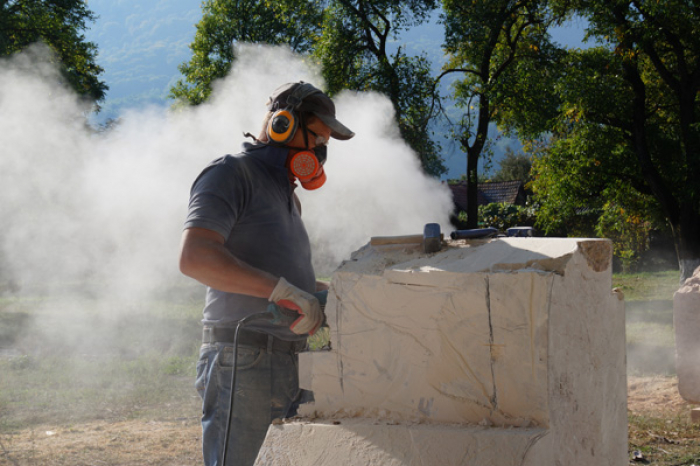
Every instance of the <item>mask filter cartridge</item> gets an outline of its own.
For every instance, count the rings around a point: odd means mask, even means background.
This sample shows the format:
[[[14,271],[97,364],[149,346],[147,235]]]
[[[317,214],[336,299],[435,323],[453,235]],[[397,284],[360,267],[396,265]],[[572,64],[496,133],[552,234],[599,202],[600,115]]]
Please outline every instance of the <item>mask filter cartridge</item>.
[[[320,164],[313,152],[305,150],[296,153],[290,158],[289,168],[291,172],[300,182],[303,188],[310,190],[318,189],[326,182],[326,176],[321,163]]]

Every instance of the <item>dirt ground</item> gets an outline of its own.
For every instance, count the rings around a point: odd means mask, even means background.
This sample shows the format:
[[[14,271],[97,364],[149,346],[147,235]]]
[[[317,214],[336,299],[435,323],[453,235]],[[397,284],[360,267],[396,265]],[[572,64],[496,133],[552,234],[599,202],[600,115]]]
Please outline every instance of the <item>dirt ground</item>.
[[[628,376],[628,410],[632,413],[639,415],[643,415],[657,417],[663,417],[670,412],[681,412],[686,411],[689,417],[691,409],[698,406],[690,404],[681,398],[677,389],[678,381],[677,377],[656,376],[650,377],[636,377]]]
[[[0,436],[0,466],[16,466],[41,465],[52,466],[188,466],[201,464],[200,453],[201,434],[199,420],[195,418],[162,421],[148,420],[134,420],[115,422],[100,421],[76,426],[43,426]],[[630,414],[657,417],[663,417],[671,412],[689,416],[693,406],[682,400],[677,391],[677,378],[655,376],[651,377],[628,377],[628,407]]]
[[[6,435],[0,438],[0,465],[15,466],[43,465],[48,466],[182,466],[201,465],[200,443],[201,435],[199,420],[164,421],[131,420],[112,423],[101,421],[68,427],[56,426],[45,426],[26,431],[17,432],[11,436]]]

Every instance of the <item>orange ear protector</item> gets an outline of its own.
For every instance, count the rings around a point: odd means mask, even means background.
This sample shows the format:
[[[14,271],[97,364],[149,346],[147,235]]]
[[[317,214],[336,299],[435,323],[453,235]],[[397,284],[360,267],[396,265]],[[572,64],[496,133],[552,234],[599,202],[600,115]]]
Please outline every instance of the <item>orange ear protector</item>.
[[[303,188],[310,190],[318,189],[326,182],[326,176],[322,166],[313,152],[306,150],[302,150],[292,155],[289,162],[289,168],[291,172],[301,183]]]
[[[267,135],[270,140],[277,144],[285,144],[293,138],[296,132],[298,124],[298,121],[292,109],[283,109],[281,110],[276,110],[269,120],[266,129]]]
[[[300,119],[295,112],[300,110],[303,103],[304,99],[312,95],[323,92],[303,82],[299,82],[297,86],[286,99],[286,103],[277,102],[273,105],[270,103],[267,109],[274,112],[267,125],[266,130],[269,140],[276,144],[283,145],[291,141],[295,134],[300,123]]]

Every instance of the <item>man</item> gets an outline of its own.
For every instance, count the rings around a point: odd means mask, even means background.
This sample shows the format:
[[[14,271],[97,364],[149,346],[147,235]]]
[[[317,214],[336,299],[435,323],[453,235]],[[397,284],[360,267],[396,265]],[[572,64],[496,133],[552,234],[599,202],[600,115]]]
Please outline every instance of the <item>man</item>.
[[[180,271],[208,286],[203,316],[204,332],[197,369],[196,386],[203,400],[203,453],[206,466],[221,465],[228,414],[232,375],[234,327],[244,317],[265,311],[270,301],[298,312],[298,319],[287,328],[266,320],[252,320],[241,329],[238,338],[235,392],[226,465],[253,465],[271,420],[295,415],[299,395],[297,353],[305,347],[307,336],[319,327],[323,318],[318,300],[312,293],[328,287],[316,281],[312,266],[309,240],[300,216],[300,204],[294,192],[297,180],[307,189],[318,189],[327,178],[323,170],[329,138],[347,140],[355,135],[335,118],[335,106],[329,97],[309,83],[287,83],[276,90],[267,102],[268,111],[262,131],[254,143],[244,143],[241,154],[225,156],[214,161],[201,173],[192,186],[189,209],[181,244]]]

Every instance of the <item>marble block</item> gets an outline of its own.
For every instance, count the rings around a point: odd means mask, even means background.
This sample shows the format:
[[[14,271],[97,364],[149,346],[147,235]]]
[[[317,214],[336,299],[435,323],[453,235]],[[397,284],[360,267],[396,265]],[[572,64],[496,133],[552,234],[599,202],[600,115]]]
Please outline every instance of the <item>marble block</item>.
[[[627,422],[624,302],[621,294],[611,291],[611,243],[606,240],[584,239],[500,238],[496,239],[448,242],[444,249],[431,255],[407,246],[366,246],[345,261],[333,275],[326,312],[331,331],[332,351],[300,354],[300,385],[314,392],[315,402],[301,407],[298,421],[271,427],[257,464],[273,465],[338,464],[573,465],[618,465],[627,462]],[[318,453],[330,443],[346,461],[318,462]],[[304,449],[294,447],[303,438]]]
[[[700,272],[700,267],[694,271],[693,276],[687,279],[674,295],[673,308],[673,318],[675,331],[676,353],[676,370],[678,377],[678,387],[680,395],[687,401],[693,403],[700,403]]]

